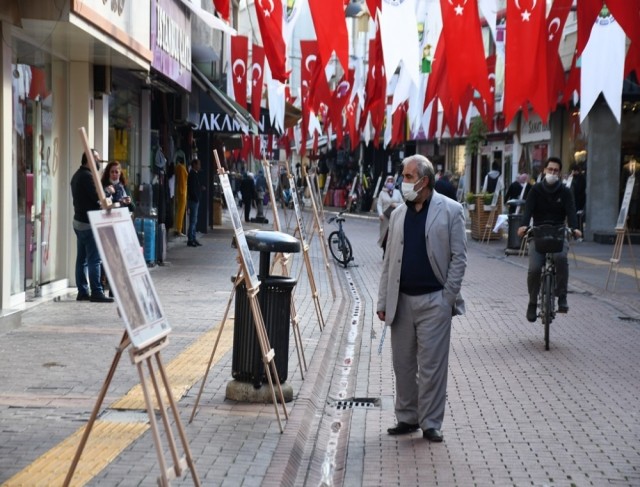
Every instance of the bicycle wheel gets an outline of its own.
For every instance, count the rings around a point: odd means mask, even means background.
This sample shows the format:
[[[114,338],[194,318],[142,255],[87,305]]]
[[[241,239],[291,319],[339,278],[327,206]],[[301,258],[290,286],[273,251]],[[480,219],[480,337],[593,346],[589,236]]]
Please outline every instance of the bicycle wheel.
[[[343,235],[343,255],[344,259],[343,263],[344,267],[347,267],[348,263],[353,259],[352,254],[353,256],[352,248],[351,244],[346,235]]]
[[[349,246],[349,256],[345,252],[345,247],[340,236],[340,231],[334,231],[328,236],[329,249],[334,259],[339,263],[345,266],[348,264],[350,253],[350,243]]]
[[[553,293],[553,276],[549,273],[543,275],[542,291],[541,298],[541,312],[542,322],[544,326],[544,330],[545,350],[549,350],[549,343],[550,325],[553,318],[553,302],[554,298]]]

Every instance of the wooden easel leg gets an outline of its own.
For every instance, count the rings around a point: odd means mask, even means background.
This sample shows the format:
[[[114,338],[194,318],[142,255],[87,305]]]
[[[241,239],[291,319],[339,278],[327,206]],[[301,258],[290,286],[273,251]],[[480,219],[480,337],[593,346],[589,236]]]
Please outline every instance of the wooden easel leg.
[[[163,452],[154,410],[153,403],[149,394],[145,376],[142,367],[142,361],[136,363],[136,367],[138,372],[147,410],[154,442],[161,471],[161,475],[158,481],[161,486],[169,486],[169,480],[167,476],[167,467]]]
[[[151,381],[155,394],[159,410],[166,433],[167,439],[173,462],[173,469],[175,477],[182,477],[182,471],[174,437],[168,418],[162,396],[162,392],[158,386],[158,383],[155,374],[151,357],[147,357],[146,361]],[[166,384],[163,384],[168,397],[171,393]],[[155,414],[152,409],[148,414]]]
[[[201,484],[195,468],[189,446],[183,426],[178,413],[177,405],[170,389],[170,385],[160,356],[160,351],[156,355],[156,360],[158,365],[158,369],[163,382],[164,387],[167,393],[169,403],[174,416],[175,423],[181,440],[186,459],[187,464],[191,472],[194,484],[199,487]]]
[[[235,279],[232,291],[231,291],[223,317],[210,357],[205,373],[203,377],[199,391],[195,401],[194,406],[189,421],[190,424],[195,416],[203,390],[209,374],[217,347],[226,322],[229,310],[237,287],[241,280],[241,270],[239,270]]]
[[[320,331],[323,331],[325,325],[319,301],[317,290],[309,257],[307,248],[303,252],[306,267],[315,307],[319,325]]]
[[[640,281],[638,277],[638,273],[635,260],[635,257],[633,253],[633,248],[629,233],[628,232],[625,225],[625,231],[629,248],[631,258],[633,265],[634,270],[634,274],[636,282],[637,289],[640,290]]]
[[[610,264],[608,272],[605,286],[605,290],[608,290],[611,274],[611,273],[615,265],[615,274],[613,288],[615,290],[619,265],[620,260],[621,256],[622,245],[624,240],[624,232],[617,231],[616,240],[614,244],[614,248],[612,256],[610,259]]]
[[[250,303],[253,315],[256,333],[260,346],[265,370],[269,383],[273,402],[281,434],[283,430],[274,389],[272,376],[268,366],[270,363],[278,386],[279,394],[285,416],[288,420],[288,414],[278,375],[273,358],[274,352],[270,347],[268,338],[264,324],[261,311],[257,300],[255,288],[248,291]]]
[[[93,409],[73,459],[69,470],[63,484],[63,487],[68,487],[75,472],[78,463],[89,437],[91,431],[106,395],[107,391],[123,352],[130,344],[129,338],[127,332],[125,332],[117,349],[110,368],[107,375]]]
[[[307,370],[307,365],[302,344],[302,340],[299,328],[298,316],[293,299],[292,298],[290,307],[291,319],[291,323],[299,362],[301,375],[302,380],[304,380],[304,374]]]

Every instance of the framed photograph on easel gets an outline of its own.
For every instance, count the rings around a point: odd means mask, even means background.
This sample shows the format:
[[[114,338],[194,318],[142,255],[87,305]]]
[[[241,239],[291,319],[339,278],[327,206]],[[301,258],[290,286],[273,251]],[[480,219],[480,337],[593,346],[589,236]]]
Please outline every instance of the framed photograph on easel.
[[[226,173],[218,175],[220,180],[230,216],[233,224],[236,243],[242,255],[242,260],[243,270],[249,278],[251,288],[258,288],[260,283],[257,275],[255,269],[251,255],[241,222],[232,189],[227,174]]]
[[[169,333],[171,329],[164,313],[141,250],[137,235],[127,208],[92,211],[88,214],[94,236],[112,291],[116,300],[132,344],[134,348],[140,349],[158,340]]]

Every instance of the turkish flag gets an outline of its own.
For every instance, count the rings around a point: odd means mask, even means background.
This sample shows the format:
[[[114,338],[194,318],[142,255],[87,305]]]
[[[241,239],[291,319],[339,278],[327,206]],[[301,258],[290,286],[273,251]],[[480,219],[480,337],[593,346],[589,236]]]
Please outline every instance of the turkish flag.
[[[353,70],[350,70],[345,73],[332,94],[330,102],[330,108],[329,112],[332,123],[337,133],[342,131],[342,116],[343,110],[349,100],[352,86]]]
[[[626,58],[625,69],[625,76],[628,76],[634,70],[636,74],[636,78],[640,78],[640,43],[632,43],[629,48]]]
[[[547,56],[547,29],[545,20],[546,8],[546,3],[536,0],[507,0],[506,25],[505,86],[503,109],[506,125],[510,123],[517,112],[522,108],[526,118],[528,114],[527,101],[531,103],[534,110],[540,117],[542,121],[547,122],[550,108],[548,89],[546,83],[548,71]],[[545,80],[541,86],[541,80]]]
[[[492,120],[494,115],[495,101],[495,83],[496,73],[495,75],[496,68],[497,56],[494,54],[486,58],[488,74],[488,78],[490,89],[491,99],[487,101],[486,106],[486,112],[487,120]],[[489,123],[488,126],[492,126]]]
[[[335,51],[338,60],[341,64],[344,71],[347,71],[349,67],[349,37],[346,24],[344,4],[344,0],[308,0],[310,10],[318,44],[318,52],[322,67],[324,68],[330,60],[332,52]]]
[[[348,104],[345,110],[346,120],[346,127],[351,143],[351,147],[355,147],[355,146],[360,140],[359,134],[357,133],[356,124],[356,101]]]
[[[237,35],[231,37],[231,71],[227,76],[232,76],[235,100],[245,109],[247,106],[247,68],[246,70],[248,55],[248,38],[245,36]]]
[[[265,57],[264,50],[260,45],[253,44],[252,51],[252,65],[251,72],[252,76],[251,103],[251,114],[257,122],[260,118],[260,113],[264,80],[264,59]]]
[[[303,153],[306,148],[306,142],[308,135],[309,119],[310,115],[312,98],[311,87],[313,76],[315,72],[315,67],[317,63],[317,42],[314,40],[300,40],[301,58],[300,74],[301,84],[300,88],[301,98],[302,122],[302,138],[301,149]]]
[[[371,18],[374,20],[376,19],[378,9],[381,9],[381,1],[383,0],[366,0],[367,7]]]
[[[254,4],[266,57],[270,67],[273,79],[286,83],[288,76],[286,69],[286,45],[283,36],[283,25],[284,13],[282,0],[256,0]]]
[[[555,0],[552,6],[546,21],[548,37],[547,52],[549,64],[548,82],[550,110],[554,111],[562,94],[564,86],[564,68],[561,61],[559,53],[559,47],[565,24],[573,2],[573,0]]]
[[[408,106],[408,102],[406,101],[400,104],[393,114],[391,122],[392,124],[392,134],[391,139],[390,146],[393,146],[401,144],[406,140],[406,125]]]
[[[240,158],[245,161],[247,161],[252,148],[252,144],[251,137],[252,136],[243,134],[241,135],[242,145],[240,151]]]
[[[228,22],[229,22],[230,18],[230,0],[213,0],[213,4],[216,12],[218,12],[221,18]]]
[[[386,100],[386,88],[387,84],[384,63],[380,30],[378,27],[376,33],[376,37],[370,41],[369,54],[369,65],[366,87],[366,94],[365,105],[361,119],[361,129],[366,121],[367,113],[371,113],[371,119],[373,127],[378,132],[381,128],[384,116]]]
[[[475,89],[487,103],[492,99],[490,90],[477,3],[476,1],[466,2],[458,1],[454,3],[450,0],[440,0],[443,21],[442,36],[444,40],[444,55],[446,59],[447,76],[449,85],[450,98],[454,106],[462,106],[464,96],[469,86]],[[464,38],[464,48],[459,44]]]
[[[574,92],[580,94],[580,86],[581,76],[580,69],[577,65],[578,54],[577,49],[574,54],[571,67],[569,71],[569,74],[564,87],[564,93],[562,103],[566,105],[572,100]]]

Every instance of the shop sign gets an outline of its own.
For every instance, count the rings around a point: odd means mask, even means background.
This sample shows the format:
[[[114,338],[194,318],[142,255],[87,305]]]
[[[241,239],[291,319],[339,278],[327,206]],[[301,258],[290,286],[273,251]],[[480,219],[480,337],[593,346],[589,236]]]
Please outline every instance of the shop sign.
[[[520,139],[520,143],[525,143],[550,140],[551,136],[550,129],[548,123],[543,122],[537,114],[530,113],[527,121],[523,116],[521,120]]]
[[[230,114],[210,97],[208,94],[202,93],[200,97],[200,116],[197,130],[225,133],[246,133],[247,127],[241,124]],[[258,129],[260,134],[269,134],[272,130],[268,114],[268,110],[261,109],[260,114],[260,118],[258,121]]]
[[[191,24],[190,17],[176,0],[154,0],[151,15],[151,47],[153,54],[152,67],[188,91],[191,91]]]
[[[103,32],[145,59],[151,62],[152,56],[150,45],[150,30],[151,0],[71,0],[71,9],[74,14],[84,19],[97,27]]]

